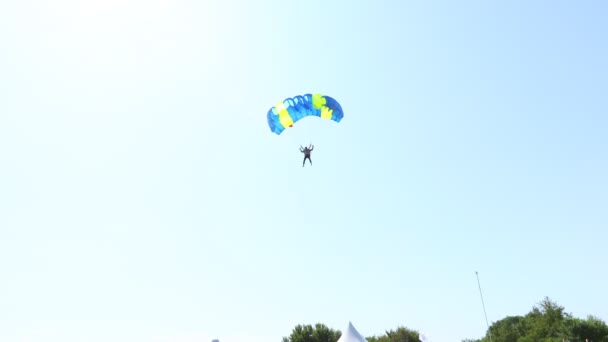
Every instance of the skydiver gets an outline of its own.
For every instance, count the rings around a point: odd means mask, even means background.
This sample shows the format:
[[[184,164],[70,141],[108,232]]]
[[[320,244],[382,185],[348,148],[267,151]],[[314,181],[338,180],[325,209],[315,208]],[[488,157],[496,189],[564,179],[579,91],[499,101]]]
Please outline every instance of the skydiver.
[[[312,161],[311,160],[310,155],[314,148],[314,144],[313,146],[312,144],[307,147],[303,148],[304,147],[300,146],[300,150],[303,154],[304,152],[304,158],[302,167],[304,167],[306,159],[308,159],[311,165],[312,165]]]

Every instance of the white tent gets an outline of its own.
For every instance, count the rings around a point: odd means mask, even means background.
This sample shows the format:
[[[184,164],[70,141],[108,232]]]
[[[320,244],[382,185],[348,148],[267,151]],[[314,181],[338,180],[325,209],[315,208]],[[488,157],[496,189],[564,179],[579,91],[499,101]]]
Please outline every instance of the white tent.
[[[339,342],[367,342],[367,341],[354,327],[350,321],[348,327],[346,331],[342,332],[341,336],[338,341]]]

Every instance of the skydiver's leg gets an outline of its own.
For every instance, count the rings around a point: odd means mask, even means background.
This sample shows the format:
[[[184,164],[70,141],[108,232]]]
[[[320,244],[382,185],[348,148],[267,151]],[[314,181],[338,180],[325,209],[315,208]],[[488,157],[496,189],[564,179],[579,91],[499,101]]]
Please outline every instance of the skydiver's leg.
[[[306,159],[306,157],[304,157],[302,167],[304,167]]]

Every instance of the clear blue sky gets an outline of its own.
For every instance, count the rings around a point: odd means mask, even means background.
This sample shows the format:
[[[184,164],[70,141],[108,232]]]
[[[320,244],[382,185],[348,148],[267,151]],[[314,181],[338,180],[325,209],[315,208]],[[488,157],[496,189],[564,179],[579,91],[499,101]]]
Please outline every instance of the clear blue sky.
[[[159,342],[206,341],[215,336],[223,342],[280,341],[296,324],[321,322],[341,330],[351,321],[363,335],[381,334],[400,325],[423,331],[434,342],[482,337],[486,329],[474,271],[479,271],[490,321],[527,312],[547,295],[579,318],[593,313],[607,321],[608,203],[608,6],[605,1],[298,1],[172,1],[168,0],[40,1],[7,0],[0,7],[0,340],[26,342]],[[279,137],[269,132],[265,114],[278,100],[310,92],[320,92],[338,99],[346,115],[340,124],[307,118]],[[313,166],[302,168],[299,144],[314,143]]]

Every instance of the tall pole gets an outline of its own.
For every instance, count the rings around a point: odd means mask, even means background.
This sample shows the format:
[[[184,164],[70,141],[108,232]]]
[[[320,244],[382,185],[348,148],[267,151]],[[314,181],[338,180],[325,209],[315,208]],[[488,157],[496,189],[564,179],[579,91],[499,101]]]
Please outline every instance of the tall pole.
[[[475,272],[477,279],[478,285],[483,309],[487,327],[488,327],[488,332],[490,340],[490,342],[492,342],[492,337],[486,311],[481,288],[479,280],[478,272],[477,271]]]

